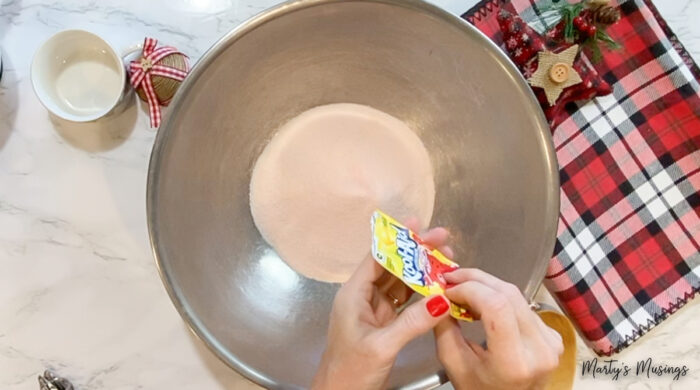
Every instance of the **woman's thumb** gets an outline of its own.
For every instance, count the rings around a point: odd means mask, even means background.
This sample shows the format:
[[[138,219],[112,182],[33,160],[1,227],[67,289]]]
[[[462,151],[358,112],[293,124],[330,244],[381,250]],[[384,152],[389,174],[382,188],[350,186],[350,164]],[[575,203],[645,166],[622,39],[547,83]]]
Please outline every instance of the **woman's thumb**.
[[[383,335],[392,345],[393,349],[397,352],[412,340],[434,328],[449,312],[450,304],[449,300],[443,295],[434,295],[422,299],[405,308],[391,324],[384,328],[385,335]]]

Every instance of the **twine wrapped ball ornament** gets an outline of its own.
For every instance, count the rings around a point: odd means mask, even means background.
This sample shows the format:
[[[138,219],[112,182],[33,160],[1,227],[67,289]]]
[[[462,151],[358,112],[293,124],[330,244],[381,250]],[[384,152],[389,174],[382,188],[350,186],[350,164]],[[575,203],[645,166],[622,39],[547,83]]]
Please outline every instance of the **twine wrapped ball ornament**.
[[[168,106],[180,85],[190,70],[186,55],[180,52],[176,48],[168,46],[157,47],[157,40],[146,37],[142,54],[137,60],[131,61],[129,68],[131,85],[142,100],[148,103],[150,120],[150,127],[159,128],[161,121],[161,106]]]
[[[170,102],[182,81],[171,78],[160,76],[153,76],[152,79],[154,90],[160,103],[167,106]],[[187,63],[186,56],[180,53],[173,53],[163,58],[159,63],[160,64],[186,72],[188,72],[189,68]],[[136,92],[143,101],[147,102],[147,97],[143,88],[139,88]]]

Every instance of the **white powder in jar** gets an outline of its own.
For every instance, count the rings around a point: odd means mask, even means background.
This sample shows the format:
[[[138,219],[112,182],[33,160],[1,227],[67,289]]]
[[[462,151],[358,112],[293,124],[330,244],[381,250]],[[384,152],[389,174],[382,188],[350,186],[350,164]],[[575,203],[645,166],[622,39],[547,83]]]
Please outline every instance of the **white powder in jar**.
[[[400,220],[412,217],[418,218],[423,229],[429,225],[433,210],[435,191],[432,168],[427,150],[417,135],[402,121],[381,111],[363,105],[342,103],[321,106],[305,111],[282,126],[266,147],[255,164],[250,185],[250,205],[255,224],[264,238],[290,267],[309,278],[329,282],[345,282],[369,252],[371,245],[370,216],[375,209],[379,209]]]

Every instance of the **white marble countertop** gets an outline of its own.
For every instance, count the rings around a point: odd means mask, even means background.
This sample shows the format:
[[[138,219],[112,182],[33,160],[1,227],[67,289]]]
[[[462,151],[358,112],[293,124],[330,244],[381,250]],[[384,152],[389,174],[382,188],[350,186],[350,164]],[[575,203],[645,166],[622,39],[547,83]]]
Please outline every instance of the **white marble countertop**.
[[[34,51],[49,35],[67,28],[83,28],[99,34],[118,47],[127,47],[150,35],[184,50],[195,61],[217,38],[253,14],[278,2],[265,0],[0,0],[0,42],[5,70],[0,86],[0,389],[38,389],[36,376],[48,367],[70,378],[79,389],[191,389],[258,388],[218,361],[188,331],[167,296],[157,274],[148,241],[145,211],[145,187],[147,166],[154,135],[144,111],[135,105],[118,118],[84,126],[51,120],[34,95],[29,80],[29,66]],[[690,369],[689,376],[675,383],[666,378],[655,380],[631,378],[615,382],[604,379],[577,378],[576,388],[697,389],[700,378],[700,308],[697,300],[615,358],[631,363],[649,357],[671,364],[686,364]],[[700,0],[656,0],[657,6],[695,58],[700,60],[700,25],[693,20],[700,16]],[[437,4],[457,14],[468,10],[477,0],[434,0]],[[580,345],[579,360],[593,358],[592,352]]]

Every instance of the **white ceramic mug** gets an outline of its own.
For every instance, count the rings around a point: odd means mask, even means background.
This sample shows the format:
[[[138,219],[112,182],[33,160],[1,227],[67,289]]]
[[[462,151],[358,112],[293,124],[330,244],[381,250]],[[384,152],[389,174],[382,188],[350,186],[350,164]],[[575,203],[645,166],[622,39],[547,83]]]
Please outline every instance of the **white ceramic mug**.
[[[125,66],[121,56],[104,40],[95,34],[81,30],[67,30],[58,33],[47,40],[36,52],[31,65],[31,79],[34,90],[41,103],[53,114],[66,120],[77,122],[87,122],[96,120],[110,113],[121,101],[126,94],[127,76]]]

